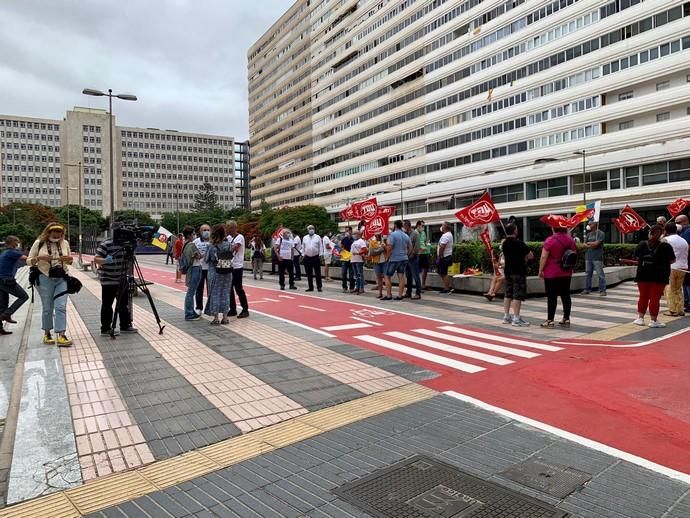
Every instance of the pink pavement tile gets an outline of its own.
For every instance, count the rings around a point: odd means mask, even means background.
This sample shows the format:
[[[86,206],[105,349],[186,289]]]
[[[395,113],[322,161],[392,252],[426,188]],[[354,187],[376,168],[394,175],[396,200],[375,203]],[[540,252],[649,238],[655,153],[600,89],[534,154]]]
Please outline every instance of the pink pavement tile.
[[[141,465],[142,463],[136,449],[132,446],[122,448],[124,459],[126,463],[129,468],[133,468]]]
[[[87,435],[88,438],[91,445],[91,450],[94,452],[101,452],[106,449],[102,434],[100,433],[92,433]]]
[[[120,446],[129,446],[135,443],[129,433],[127,428],[119,428],[114,430],[114,431],[117,436]]]
[[[112,430],[107,430],[103,432],[103,437],[105,441],[106,447],[109,450],[117,449],[120,445],[116,433]]]
[[[88,438],[88,436],[84,435],[76,436],[76,440],[77,450],[79,455],[87,455],[92,452],[90,444]]]
[[[144,464],[148,464],[149,463],[154,462],[155,459],[152,454],[149,448],[144,444],[136,444],[135,448],[141,459]]]

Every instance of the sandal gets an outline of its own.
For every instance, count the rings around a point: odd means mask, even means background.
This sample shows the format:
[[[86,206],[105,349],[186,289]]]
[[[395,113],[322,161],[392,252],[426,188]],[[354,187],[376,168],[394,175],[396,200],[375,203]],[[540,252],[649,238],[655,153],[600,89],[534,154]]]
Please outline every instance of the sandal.
[[[490,302],[492,302],[495,296],[489,293],[484,293],[483,296]]]
[[[220,321],[217,319],[215,319],[210,322],[210,325],[215,326],[220,325]]]
[[[566,328],[570,328],[570,320],[563,320],[557,323],[561,327]]]
[[[227,318],[223,318],[220,322],[221,325],[227,325],[229,324],[229,320]]]
[[[555,327],[554,321],[550,320],[547,320],[541,324],[540,325],[541,328],[545,328],[552,329]]]

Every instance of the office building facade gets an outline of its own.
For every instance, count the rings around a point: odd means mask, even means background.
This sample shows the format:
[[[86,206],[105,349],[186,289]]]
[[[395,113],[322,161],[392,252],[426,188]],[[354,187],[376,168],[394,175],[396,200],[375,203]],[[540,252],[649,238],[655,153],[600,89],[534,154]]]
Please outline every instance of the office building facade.
[[[273,206],[316,203],[336,214],[349,201],[376,195],[380,203],[397,205],[397,215],[439,223],[489,189],[502,215],[517,217],[529,239],[540,234],[539,216],[547,212],[571,212],[584,201],[602,201],[602,222],[628,203],[654,212],[690,190],[690,2],[635,0],[484,1],[480,0],[298,1],[249,51],[249,97],[253,206],[263,199]]]
[[[76,107],[66,113],[64,120],[45,119],[0,115],[0,206],[14,201],[45,204],[54,207],[82,202],[84,206],[108,215],[110,208],[110,139],[108,114],[106,110]],[[220,204],[225,210],[242,206],[248,202],[243,190],[248,172],[248,146],[242,147],[236,154],[234,138],[230,137],[146,128],[119,127],[114,122],[113,154],[115,178],[115,209],[132,209],[144,211],[159,219],[165,212],[186,211],[194,209],[194,196],[205,182],[211,183]],[[78,165],[81,161],[81,175]]]

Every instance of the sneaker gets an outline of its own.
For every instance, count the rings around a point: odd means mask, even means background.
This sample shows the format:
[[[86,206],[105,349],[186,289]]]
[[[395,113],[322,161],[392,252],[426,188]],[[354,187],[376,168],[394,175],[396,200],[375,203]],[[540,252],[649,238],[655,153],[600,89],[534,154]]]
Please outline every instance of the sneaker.
[[[189,318],[185,318],[186,321],[196,321],[201,319],[201,316],[197,314],[196,313],[193,317]]]
[[[516,318],[513,318],[511,325],[513,326],[520,327],[526,327],[530,326],[530,323],[526,321],[521,317]]]
[[[294,285],[289,287],[291,288],[289,289],[296,290],[298,289],[298,287]]]
[[[0,336],[9,335],[13,333],[10,331],[5,330],[4,328],[0,328]]]
[[[59,335],[56,342],[58,347],[68,347],[72,345],[72,341],[67,337],[64,335]]]
[[[233,317],[237,316],[237,312],[235,311],[229,311],[227,314],[228,317]]]
[[[644,326],[645,324],[645,322],[643,318],[638,318],[633,321],[633,324],[640,326]]]
[[[54,338],[50,335],[44,335],[43,338],[43,344],[48,345],[54,345],[55,343],[55,342]]]
[[[306,292],[313,292],[314,290],[313,288],[309,288],[304,291]]]
[[[131,327],[121,328],[120,327],[120,332],[126,334],[136,334],[138,333],[138,329],[130,326]]]
[[[280,290],[284,291],[286,289],[284,288],[286,287],[282,286],[281,285]]]
[[[648,327],[651,328],[665,328],[666,326],[666,324],[662,322],[656,321],[655,320],[650,322]]]
[[[439,294],[450,294],[450,290],[442,289],[444,290],[440,290]]]
[[[107,331],[101,331],[101,336],[109,336],[111,335],[111,331],[109,330],[105,330]],[[120,331],[115,329],[113,334],[114,336],[118,336],[120,333]]]
[[[601,291],[600,293],[599,291],[599,296],[603,297],[607,296],[607,292],[605,291]]]
[[[244,310],[238,314],[237,317],[238,319],[247,318],[249,317],[249,312],[246,310]]]
[[[584,290],[579,294],[584,295],[588,295],[592,292],[588,290]]]
[[[503,320],[502,321],[503,324],[512,324],[513,320],[512,314],[507,316],[504,316]]]
[[[4,321],[8,323],[16,324],[18,322],[14,320],[13,320],[11,316],[9,315],[4,314],[0,316],[0,321]]]

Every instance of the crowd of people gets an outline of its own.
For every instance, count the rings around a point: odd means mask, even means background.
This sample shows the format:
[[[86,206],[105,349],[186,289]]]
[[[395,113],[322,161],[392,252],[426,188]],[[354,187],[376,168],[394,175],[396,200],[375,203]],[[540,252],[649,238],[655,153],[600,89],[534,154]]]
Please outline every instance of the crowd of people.
[[[185,282],[184,319],[190,321],[200,320],[202,313],[211,317],[211,325],[227,325],[231,316],[241,319],[249,317],[249,306],[243,283],[245,258],[251,259],[253,279],[263,280],[265,258],[270,249],[273,275],[277,271],[279,288],[296,290],[303,265],[307,283],[306,292],[322,291],[324,282],[332,282],[330,274],[334,257],[340,259],[342,292],[360,295],[365,291],[365,263],[374,271],[376,297],[383,301],[419,300],[424,292],[430,267],[431,248],[424,221],[397,220],[389,235],[365,236],[365,226],[347,227],[339,237],[328,232],[321,237],[310,224],[304,237],[283,228],[267,246],[258,234],[252,237],[247,246],[235,220],[213,226],[203,224],[196,230],[189,225],[170,241],[165,262],[177,262],[176,281]],[[67,347],[72,343],[68,337],[66,312],[70,268],[73,258],[61,223],[49,223],[26,255],[15,236],[5,237],[6,250],[0,255],[0,335],[11,334],[4,323],[17,323],[12,317],[28,299],[28,294],[16,280],[17,269],[25,262],[31,267],[29,279],[41,298],[43,343]],[[666,296],[667,316],[683,316],[690,311],[690,277],[687,273],[690,238],[690,223],[686,215],[679,215],[672,222],[660,217],[635,249],[636,281],[639,293],[635,324],[658,328],[666,327],[659,319],[661,297]],[[538,276],[543,279],[547,302],[546,320],[539,325],[544,328],[570,328],[571,281],[577,257],[577,241],[567,229],[556,227],[545,241],[538,262]],[[483,295],[491,302],[503,286],[503,323],[518,327],[531,325],[521,315],[521,307],[527,296],[528,262],[537,260],[526,244],[519,238],[517,225],[509,223],[505,227],[489,291]],[[109,238],[100,243],[94,258],[101,286],[100,334],[136,333],[126,298],[129,294],[129,283],[123,283],[123,269],[129,268],[119,245]],[[607,296],[604,268],[604,245],[606,236],[592,220],[581,240],[585,248],[585,288],[580,294],[589,296],[593,291],[593,275],[598,274],[598,296]],[[436,252],[436,271],[442,283],[441,295],[451,293],[451,267],[454,242],[451,223],[443,222]],[[559,298],[561,303],[561,320],[555,322]],[[119,330],[114,324],[119,318]]]

